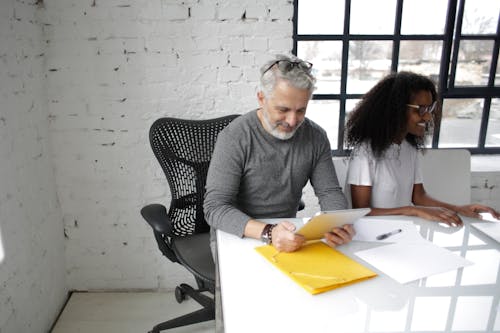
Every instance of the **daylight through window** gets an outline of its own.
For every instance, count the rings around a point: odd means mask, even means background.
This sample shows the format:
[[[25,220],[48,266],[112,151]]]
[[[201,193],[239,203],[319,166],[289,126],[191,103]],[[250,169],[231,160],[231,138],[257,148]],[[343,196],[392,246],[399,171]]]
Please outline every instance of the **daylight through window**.
[[[318,79],[316,90],[308,110],[308,117],[321,124],[328,132],[334,155],[346,155],[343,136],[343,129],[350,112],[362,95],[383,77],[392,72],[405,70],[427,75],[435,81],[441,94],[443,109],[441,123],[436,126],[433,138],[429,138],[428,146],[435,148],[459,147],[468,149],[473,153],[500,154],[500,75],[498,71],[500,0],[385,0],[381,1],[363,0],[332,1],[328,0],[295,0],[294,31],[294,54],[314,64],[313,70]]]

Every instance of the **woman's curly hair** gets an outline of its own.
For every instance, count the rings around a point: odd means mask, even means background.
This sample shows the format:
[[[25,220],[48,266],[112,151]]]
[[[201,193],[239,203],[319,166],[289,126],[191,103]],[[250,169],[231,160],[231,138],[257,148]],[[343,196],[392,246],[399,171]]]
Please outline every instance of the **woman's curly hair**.
[[[377,157],[381,157],[384,151],[399,137],[406,132],[408,119],[407,110],[407,105],[415,94],[422,90],[431,92],[433,101],[438,101],[438,96],[434,82],[430,79],[422,75],[410,72],[399,72],[390,74],[377,83],[371,90],[367,92],[356,106],[349,117],[346,127],[346,143],[348,148],[353,148],[366,141],[370,143],[373,153]],[[424,148],[424,138],[407,133],[405,140],[418,149]],[[435,120],[439,112],[434,112],[433,116]],[[435,111],[440,111],[439,104]]]

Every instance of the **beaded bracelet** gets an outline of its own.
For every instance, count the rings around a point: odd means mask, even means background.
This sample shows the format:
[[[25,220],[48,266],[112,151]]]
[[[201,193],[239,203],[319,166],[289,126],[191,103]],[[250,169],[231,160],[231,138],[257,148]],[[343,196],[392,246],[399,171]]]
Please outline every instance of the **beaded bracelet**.
[[[272,231],[276,225],[277,224],[266,224],[263,229],[261,235],[261,241],[262,241],[267,244],[271,244],[272,242]]]

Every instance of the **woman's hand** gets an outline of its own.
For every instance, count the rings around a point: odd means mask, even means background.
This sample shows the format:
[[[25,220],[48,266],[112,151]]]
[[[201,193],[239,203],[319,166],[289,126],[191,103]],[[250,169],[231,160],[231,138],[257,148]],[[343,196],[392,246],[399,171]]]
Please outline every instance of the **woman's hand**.
[[[337,227],[333,229],[329,232],[325,234],[325,239],[328,245],[335,247],[339,245],[345,244],[351,241],[355,234],[355,230],[351,224],[346,224],[341,227]]]
[[[439,207],[415,206],[411,208],[413,216],[417,216],[431,221],[440,222],[444,223],[451,226],[462,226],[463,222],[456,212],[447,208]]]
[[[482,218],[479,214],[480,212],[484,212],[489,213],[496,219],[500,219],[500,213],[496,211],[490,207],[478,204],[468,204],[470,205],[456,206],[456,209],[458,213],[468,217],[477,218]]]

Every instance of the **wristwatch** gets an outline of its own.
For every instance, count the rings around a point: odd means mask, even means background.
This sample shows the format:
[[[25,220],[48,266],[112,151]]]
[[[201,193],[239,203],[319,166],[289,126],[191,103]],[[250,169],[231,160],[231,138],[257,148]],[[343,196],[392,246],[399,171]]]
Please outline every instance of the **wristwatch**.
[[[261,235],[261,241],[267,244],[271,244],[272,242],[272,231],[276,224],[266,224],[263,229]]]

